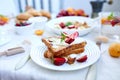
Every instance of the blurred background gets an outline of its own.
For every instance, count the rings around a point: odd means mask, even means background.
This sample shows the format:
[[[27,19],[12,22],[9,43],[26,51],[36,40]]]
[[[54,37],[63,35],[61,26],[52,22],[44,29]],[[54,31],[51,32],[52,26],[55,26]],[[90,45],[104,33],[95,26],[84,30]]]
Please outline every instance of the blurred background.
[[[87,15],[88,14],[90,17],[93,12],[93,9],[91,3],[93,1],[93,2],[97,1],[98,2],[102,1],[103,2],[102,5],[101,11],[120,11],[120,0],[6,0],[2,0],[0,3],[0,14],[7,14],[5,15],[11,14],[16,15],[20,13],[25,11],[26,4],[27,6],[31,6],[37,10],[39,10],[43,9],[52,13],[56,13],[60,12],[61,9],[66,9],[72,7],[70,8],[79,9],[83,9]],[[98,3],[97,5],[95,5],[97,8]],[[100,12],[99,10],[98,12]]]

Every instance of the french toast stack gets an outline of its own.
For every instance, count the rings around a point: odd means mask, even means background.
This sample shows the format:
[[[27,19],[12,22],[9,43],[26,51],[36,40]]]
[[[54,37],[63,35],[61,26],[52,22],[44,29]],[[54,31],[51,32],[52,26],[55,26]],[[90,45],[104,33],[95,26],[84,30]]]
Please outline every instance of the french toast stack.
[[[42,41],[47,47],[47,49],[44,53],[44,57],[49,59],[53,61],[54,64],[58,66],[64,64],[66,62],[69,64],[73,64],[75,62],[76,58],[69,57],[71,56],[69,55],[76,54],[81,54],[83,51],[84,53],[85,47],[87,43],[86,41],[82,41],[82,42],[76,39],[75,38],[79,35],[78,32],[76,32],[70,35],[65,34],[67,33],[62,33],[61,36],[57,37],[53,37],[43,38]],[[87,60],[87,56],[85,56],[81,59],[77,59],[78,62],[83,62]],[[66,60],[67,58],[67,62]]]
[[[46,58],[59,57],[66,57],[70,55],[71,54],[79,54],[83,52],[84,52],[84,48],[86,44],[86,42],[74,43],[76,44],[72,43],[74,44],[69,44],[62,42],[60,42],[60,38],[56,37],[52,38],[54,37],[48,37],[50,38],[42,39],[42,43],[43,41],[44,43],[47,47],[48,48],[45,52],[44,54]]]

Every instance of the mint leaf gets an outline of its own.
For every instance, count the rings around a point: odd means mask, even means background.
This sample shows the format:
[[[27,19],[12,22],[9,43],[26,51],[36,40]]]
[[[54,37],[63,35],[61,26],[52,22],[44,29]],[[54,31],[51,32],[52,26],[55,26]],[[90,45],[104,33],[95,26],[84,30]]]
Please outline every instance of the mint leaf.
[[[61,33],[61,42],[63,42],[65,40],[66,36],[64,33]]]
[[[114,19],[114,15],[113,12],[108,16],[108,20]]]
[[[1,13],[0,16],[0,17],[4,17]]]
[[[73,25],[72,24],[72,22],[68,22],[64,25],[67,26]]]

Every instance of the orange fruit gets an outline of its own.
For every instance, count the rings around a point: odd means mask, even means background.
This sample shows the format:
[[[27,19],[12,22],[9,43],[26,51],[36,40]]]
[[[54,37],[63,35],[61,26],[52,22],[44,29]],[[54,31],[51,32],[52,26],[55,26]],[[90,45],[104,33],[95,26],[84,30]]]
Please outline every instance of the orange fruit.
[[[116,42],[115,42],[111,44],[110,45],[108,50],[110,55],[110,56],[115,57],[120,57],[120,43]]]
[[[8,22],[9,19],[6,17],[2,17],[2,19],[4,22]]]
[[[36,29],[35,34],[39,36],[43,34],[45,32],[42,30],[37,30]]]
[[[102,18],[101,20],[101,24],[104,24],[107,20],[107,18]]]
[[[80,9],[76,10],[77,15],[79,15],[84,16],[85,14],[84,10]]]
[[[71,12],[75,12],[75,9],[71,8],[68,8],[67,11],[71,13]]]

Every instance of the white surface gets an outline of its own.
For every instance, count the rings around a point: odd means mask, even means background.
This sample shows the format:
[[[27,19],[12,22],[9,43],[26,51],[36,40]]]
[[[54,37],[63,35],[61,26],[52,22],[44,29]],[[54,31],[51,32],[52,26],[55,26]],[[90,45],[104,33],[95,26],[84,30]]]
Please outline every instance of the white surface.
[[[53,19],[47,22],[49,23],[46,23],[47,27],[48,27],[52,30],[51,31],[59,35],[61,35],[61,32],[65,32],[69,34],[74,33],[76,31],[78,31],[80,37],[81,36],[86,35],[87,34],[93,30],[96,25],[94,24],[92,19],[91,18],[83,17],[69,16],[68,17],[64,17]],[[65,22],[63,23],[68,22],[70,21],[76,21],[84,23],[85,21],[88,25],[89,27],[90,25],[90,28],[82,29],[60,29],[56,28],[55,24],[60,24],[58,23]]]
[[[0,46],[1,46],[9,42],[10,42],[11,38],[9,34],[10,34],[8,30],[10,28],[8,26],[4,25],[5,26],[0,26]]]
[[[31,54],[30,54],[33,61],[39,65],[46,68],[54,70],[63,71],[69,71],[73,70],[82,69],[89,66],[90,65],[94,63],[98,60],[100,56],[100,52],[98,46],[94,43],[91,41],[80,38],[76,38],[77,41],[82,41],[80,42],[85,41],[87,42],[86,48],[85,46],[85,51],[81,54],[77,55],[77,59],[78,58],[83,55],[87,55],[88,58],[86,62],[80,63],[76,62],[72,65],[67,64],[65,63],[64,65],[60,66],[56,66],[52,63],[50,63],[52,62],[44,57],[44,53],[46,50],[46,46],[42,45],[44,46],[36,46],[32,48]]]
[[[85,80],[85,79],[88,69],[87,67],[83,69],[71,71],[57,71],[44,68],[43,68],[35,63],[31,60],[28,61],[24,67],[19,70],[15,71],[15,66],[22,57],[25,57],[23,56],[27,54],[26,53],[22,53],[20,54],[19,54],[11,56],[4,56],[0,57],[0,80]],[[110,56],[107,50],[101,55],[101,56],[99,60],[97,62],[97,72],[96,80],[119,80],[120,78],[120,58],[114,58]],[[5,46],[0,46],[0,51],[3,51],[7,49],[15,46],[19,44],[24,40],[29,40],[33,42],[33,44],[38,45],[44,45],[41,42],[41,36],[29,35],[30,36],[20,35],[13,34],[12,37],[12,41],[11,39],[10,43],[3,45]],[[92,32],[85,36],[82,37],[84,38],[94,40],[97,35],[98,37],[98,34],[99,28],[96,27]],[[49,32],[51,32],[47,27],[47,29],[44,35],[42,36],[50,36],[55,34]],[[101,52],[108,48],[110,43],[106,43],[101,45],[103,46],[102,47]],[[97,27],[97,24],[96,25]]]
[[[10,42],[11,39],[9,38],[0,38],[0,46],[1,46],[9,42]]]

